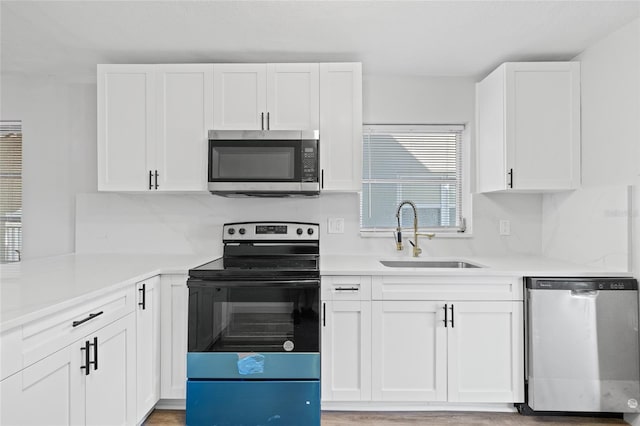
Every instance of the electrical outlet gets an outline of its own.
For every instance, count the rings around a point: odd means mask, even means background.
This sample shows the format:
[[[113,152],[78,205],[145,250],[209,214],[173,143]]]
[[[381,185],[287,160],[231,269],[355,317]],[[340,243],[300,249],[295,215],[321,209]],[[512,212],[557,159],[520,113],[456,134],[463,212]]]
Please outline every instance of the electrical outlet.
[[[500,230],[500,232],[499,230],[501,236],[508,236],[511,234],[510,229],[510,221],[508,220],[500,220],[499,224]]]
[[[328,218],[328,233],[335,234],[340,234],[344,233],[344,218]]]

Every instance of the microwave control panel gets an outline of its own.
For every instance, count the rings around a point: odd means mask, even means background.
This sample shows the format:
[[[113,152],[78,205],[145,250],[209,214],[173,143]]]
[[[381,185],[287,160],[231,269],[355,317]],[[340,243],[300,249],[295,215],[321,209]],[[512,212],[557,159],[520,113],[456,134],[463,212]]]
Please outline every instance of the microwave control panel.
[[[316,140],[302,140],[302,171],[301,182],[318,182],[318,144]]]

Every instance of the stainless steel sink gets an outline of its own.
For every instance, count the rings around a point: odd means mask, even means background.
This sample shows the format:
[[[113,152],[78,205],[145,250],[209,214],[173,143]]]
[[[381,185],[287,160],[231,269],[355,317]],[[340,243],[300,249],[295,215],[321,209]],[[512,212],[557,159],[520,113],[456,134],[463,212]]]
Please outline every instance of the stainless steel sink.
[[[379,262],[384,266],[399,268],[481,268],[482,266],[477,265],[463,261],[392,261],[394,260],[388,261],[383,260]]]

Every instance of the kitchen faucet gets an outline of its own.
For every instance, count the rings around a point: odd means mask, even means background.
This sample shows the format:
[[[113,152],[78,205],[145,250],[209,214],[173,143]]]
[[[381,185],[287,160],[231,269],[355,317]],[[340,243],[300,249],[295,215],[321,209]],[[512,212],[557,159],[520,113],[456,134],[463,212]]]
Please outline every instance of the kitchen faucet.
[[[418,220],[417,209],[415,205],[412,201],[405,200],[401,202],[397,209],[396,213],[397,223],[398,223],[396,235],[396,242],[397,250],[403,250],[402,238],[400,222],[400,215],[401,209],[404,205],[408,205],[412,207],[414,218],[414,239],[415,243],[410,240],[409,241],[413,248],[413,257],[417,257],[421,254],[422,250],[418,244],[418,236],[422,235],[432,239],[435,235],[434,233],[418,234]]]

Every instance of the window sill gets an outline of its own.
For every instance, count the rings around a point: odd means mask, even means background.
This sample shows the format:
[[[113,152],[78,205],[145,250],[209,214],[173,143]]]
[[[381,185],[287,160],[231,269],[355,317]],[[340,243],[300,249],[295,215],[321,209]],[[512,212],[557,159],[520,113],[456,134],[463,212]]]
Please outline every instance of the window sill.
[[[419,231],[420,234],[431,233],[435,233],[434,239],[464,239],[473,238],[472,232],[466,232],[462,233],[452,232],[422,231]],[[395,232],[391,230],[387,230],[385,231],[360,231],[360,236],[364,238],[393,238]],[[403,234],[405,238],[413,238],[413,231],[403,230]],[[419,238],[422,239],[429,238],[419,234]]]

